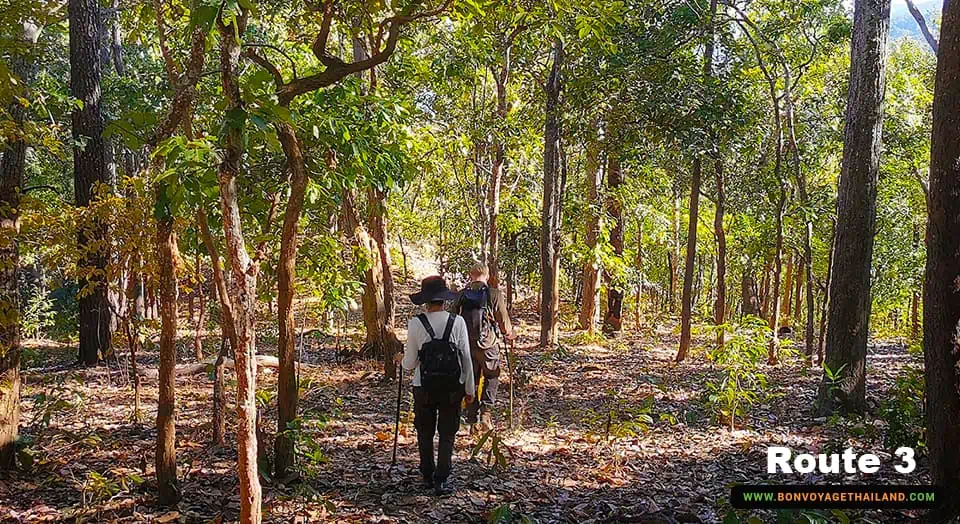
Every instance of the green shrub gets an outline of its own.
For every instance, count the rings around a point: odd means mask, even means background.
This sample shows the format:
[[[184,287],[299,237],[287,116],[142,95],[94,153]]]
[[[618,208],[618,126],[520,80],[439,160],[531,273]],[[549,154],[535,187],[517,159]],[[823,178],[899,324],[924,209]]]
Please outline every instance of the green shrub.
[[[715,328],[731,334],[723,346],[715,348],[708,353],[708,358],[720,368],[721,374],[719,380],[706,382],[709,393],[707,398],[718,420],[728,423],[731,431],[735,429],[735,421],[737,417],[744,417],[750,407],[767,387],[766,376],[760,372],[760,367],[765,359],[768,342],[772,334],[765,320],[750,316],[738,325],[722,325]]]
[[[887,424],[887,431],[884,437],[884,445],[893,450],[903,446],[909,447],[919,450],[923,448],[925,440],[924,429],[924,392],[925,388],[923,370],[916,368],[911,368],[902,376],[897,379],[894,386],[889,390],[885,399],[881,402],[879,412],[881,417]]]

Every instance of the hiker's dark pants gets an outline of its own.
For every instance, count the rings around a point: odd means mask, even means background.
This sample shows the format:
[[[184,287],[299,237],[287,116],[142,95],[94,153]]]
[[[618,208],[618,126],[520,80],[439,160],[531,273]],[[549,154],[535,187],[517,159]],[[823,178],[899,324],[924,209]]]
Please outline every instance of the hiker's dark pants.
[[[456,433],[459,429],[461,402],[464,395],[463,391],[441,395],[430,394],[421,387],[413,387],[414,398],[414,424],[417,431],[418,445],[420,457],[420,471],[425,479],[433,478],[436,482],[446,480],[450,473]],[[434,433],[439,433],[438,454],[435,467],[434,456]]]
[[[499,347],[483,352],[472,352],[473,369],[476,387],[481,388],[480,377],[483,376],[482,390],[479,395],[474,394],[474,401],[467,407],[465,415],[468,423],[477,423],[478,413],[482,414],[492,410],[495,405],[499,383],[500,370]]]

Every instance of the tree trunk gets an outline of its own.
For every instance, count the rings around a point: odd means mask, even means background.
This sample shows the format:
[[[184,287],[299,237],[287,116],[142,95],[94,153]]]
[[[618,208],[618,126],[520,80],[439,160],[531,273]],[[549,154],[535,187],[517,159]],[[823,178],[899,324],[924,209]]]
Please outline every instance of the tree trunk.
[[[610,244],[615,256],[622,257],[624,250],[624,231],[622,203],[620,199],[619,190],[623,182],[623,177],[620,159],[618,151],[609,151],[608,156],[606,208],[613,226],[610,232]],[[618,334],[622,328],[622,313],[624,293],[622,283],[611,281],[608,286],[607,297],[607,310],[604,319],[603,331],[607,334]]]
[[[726,305],[726,238],[723,224],[725,208],[725,180],[722,159],[718,156],[714,159],[715,167],[716,198],[714,228],[717,243],[716,294],[714,309],[714,321],[717,326],[725,323]],[[724,348],[724,334],[721,330],[717,336],[717,348]]]
[[[834,226],[834,231],[831,236],[831,248],[828,255],[827,273],[826,277],[823,302],[821,307],[820,330],[817,355],[817,366],[822,365],[823,361],[827,328],[827,323],[829,315],[828,310],[830,299],[830,290],[833,277],[833,266],[834,256],[836,249],[836,235]]]
[[[741,307],[743,316],[761,316],[760,305],[757,295],[757,287],[752,268],[748,265],[744,270],[741,282],[741,290],[742,302]]]
[[[362,306],[366,336],[365,346],[383,359],[386,379],[396,378],[396,365],[392,357],[401,347],[393,326],[387,323],[383,291],[383,265],[379,263],[379,248],[377,240],[367,231],[360,219],[354,203],[354,194],[350,191],[345,191],[342,209],[347,229],[351,232],[356,243],[363,251],[370,261],[364,275],[365,283],[362,298]]]
[[[368,200],[368,223],[370,236],[377,242],[377,260],[381,263],[383,305],[384,309],[384,321],[387,326],[392,329],[395,323],[395,301],[394,292],[395,286],[392,271],[392,263],[389,251],[387,228],[387,218],[386,195],[383,191],[373,188],[368,188],[367,194]],[[395,372],[391,371],[386,374],[391,377],[395,376]],[[387,363],[387,368],[392,367],[392,359],[391,363]]]
[[[544,149],[543,172],[544,180],[542,210],[541,218],[542,222],[540,243],[542,276],[540,310],[541,321],[540,346],[544,348],[556,345],[558,336],[558,312],[554,308],[556,290],[559,276],[556,272],[556,243],[559,225],[555,221],[557,216],[559,171],[560,109],[559,95],[562,87],[561,72],[563,67],[564,55],[563,42],[558,38],[554,38],[551,43],[552,64],[549,76],[544,87],[546,97],[544,135]]]
[[[781,318],[783,322],[788,322],[792,314],[792,304],[794,284],[794,256],[792,251],[787,253],[786,268],[786,275],[781,297]]]
[[[178,257],[177,241],[174,229],[174,219],[167,209],[167,215],[158,218],[156,241],[160,271],[159,275],[161,311],[161,330],[159,348],[160,359],[158,381],[159,394],[158,398],[156,466],[159,500],[162,505],[171,506],[177,503],[180,497],[177,474],[175,442],[176,434],[175,372],[176,360],[177,310],[177,274],[176,261]],[[157,192],[166,191],[166,186],[160,185]]]
[[[202,282],[201,259],[198,251],[196,259],[196,268],[197,290],[196,292],[199,303],[199,314],[195,326],[194,339],[193,343],[194,345],[195,357],[199,363],[203,358],[203,331],[205,322],[206,306],[206,295],[203,288]]]
[[[688,215],[689,219],[683,287],[681,299],[681,329],[678,353],[676,357],[677,362],[683,361],[688,354],[691,341],[691,319],[692,311],[694,267],[696,259],[697,233],[700,191],[702,172],[702,155],[697,153],[693,161],[692,175]],[[717,0],[710,0],[710,17],[707,21],[708,25],[703,55],[703,68],[702,75],[704,83],[708,83],[712,75],[712,67],[715,41],[714,26],[717,9]]]
[[[680,241],[682,193],[679,182],[674,181],[673,186],[672,244],[668,257],[668,261],[670,272],[669,295],[669,307],[671,314],[676,311],[677,293],[679,281],[679,262],[681,246]]]
[[[101,108],[101,79],[100,42],[101,26],[99,2],[95,0],[70,0],[68,4],[70,43],[70,94],[80,102],[72,112],[72,134],[78,145],[73,149],[75,201],[77,206],[88,206],[95,197],[97,185],[108,182],[103,134],[104,126]],[[108,354],[111,346],[110,315],[106,283],[95,277],[79,281],[82,290],[79,297],[79,345],[78,360],[85,365],[96,365],[101,355]],[[82,266],[95,268],[102,275],[108,259],[105,249],[89,248],[101,244],[106,232],[106,225],[97,223],[78,233],[78,242],[84,254],[80,262]]]
[[[20,419],[20,359],[21,355],[20,302],[17,274],[19,267],[20,198],[25,174],[27,144],[19,133],[9,140],[0,160],[0,311],[5,321],[0,322],[0,470],[11,470],[16,468],[16,444]],[[30,87],[36,67],[35,57],[29,56],[40,34],[40,27],[29,21],[23,21],[20,42],[25,47],[21,53],[15,53],[10,60],[11,72],[19,77],[22,85]],[[15,97],[8,108],[9,118],[16,127],[21,129],[26,115],[26,109]]]
[[[278,127],[280,140],[287,158],[291,190],[283,221],[280,254],[278,264],[278,320],[279,332],[278,353],[279,359],[277,404],[278,408],[277,434],[274,446],[276,476],[281,479],[290,474],[295,462],[294,441],[287,432],[291,423],[297,418],[298,386],[295,345],[295,325],[293,311],[293,300],[295,295],[298,224],[303,206],[308,177],[299,141],[292,126],[282,122]]]
[[[780,194],[777,201],[776,210],[776,228],[772,286],[770,293],[772,300],[771,306],[770,327],[772,331],[771,339],[768,349],[768,364],[773,366],[777,363],[779,347],[779,338],[778,331],[781,322],[780,313],[781,281],[783,246],[783,222],[786,199],[786,195],[780,171],[782,145],[778,138],[775,173],[779,182],[779,190]],[[778,136],[779,134],[779,117],[778,119]]]
[[[582,280],[582,304],[579,317],[579,328],[586,331],[590,334],[594,334],[599,316],[599,304],[601,268],[598,245],[601,230],[600,195],[600,186],[602,182],[602,173],[599,160],[599,148],[597,142],[592,140],[587,143],[586,152],[586,175],[585,180],[586,186],[587,208],[585,213],[586,225],[586,237],[585,241],[588,254],[584,264]]]
[[[635,328],[639,330],[641,326],[643,287],[644,283],[643,260],[643,217],[637,218],[637,249],[634,262],[634,266],[639,275],[639,280],[636,286],[635,293],[635,310],[634,312]]]
[[[923,340],[925,367],[927,445],[932,484],[940,486],[944,493],[953,494],[960,492],[960,341],[957,334],[960,329],[960,289],[956,286],[960,275],[960,201],[960,165],[956,162],[960,155],[960,107],[956,102],[960,92],[960,2],[952,0],[944,4],[940,45],[944,52],[939,54],[935,81],[926,244],[927,258],[923,301]],[[948,495],[948,499],[930,514],[930,521],[947,522],[960,516],[960,498]]]
[[[885,88],[885,52],[889,28],[890,0],[856,0],[855,5],[854,27],[851,51],[851,71],[846,118],[843,156],[839,183],[836,237],[837,246],[844,246],[835,253],[833,278],[831,284],[826,346],[826,364],[833,372],[843,374],[836,385],[825,375],[819,390],[816,412],[821,415],[835,413],[863,413],[865,409],[865,387],[866,353],[871,305],[871,283],[870,278],[876,215],[876,194],[883,114],[883,99]]]
[[[218,176],[225,243],[233,275],[235,328],[237,344],[233,345],[237,380],[237,409],[238,471],[240,482],[240,522],[244,524],[260,523],[262,517],[261,501],[262,496],[257,463],[256,349],[255,313],[258,269],[248,254],[242,228],[236,183],[239,174],[243,149],[243,128],[228,126]],[[221,19],[218,24],[220,43],[220,77],[226,104],[225,111],[242,110],[237,68],[240,50],[235,34],[244,34],[247,10],[241,10],[242,14],[228,23]]]
[[[928,27],[923,16],[912,0],[905,0],[909,11],[915,20],[921,32],[935,55],[938,53],[938,44],[937,40]]]
[[[214,445],[221,446],[225,446],[225,435],[226,431],[225,416],[225,408],[226,402],[224,386],[225,386],[225,360],[229,347],[229,338],[224,328],[221,333],[221,344],[217,359],[214,366],[213,402],[212,417],[212,441]]]

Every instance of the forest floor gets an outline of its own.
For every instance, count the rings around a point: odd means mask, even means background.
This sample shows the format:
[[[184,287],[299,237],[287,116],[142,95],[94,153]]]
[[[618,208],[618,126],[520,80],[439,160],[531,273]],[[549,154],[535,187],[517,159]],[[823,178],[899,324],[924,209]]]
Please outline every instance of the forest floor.
[[[376,361],[341,362],[334,338],[316,332],[304,341],[301,404],[304,422],[300,445],[312,458],[300,460],[302,475],[298,482],[264,481],[265,520],[269,522],[484,522],[499,509],[544,522],[720,522],[728,510],[729,485],[740,482],[863,482],[922,483],[927,481],[923,459],[914,475],[897,475],[883,453],[883,423],[872,415],[859,420],[813,419],[810,410],[820,375],[797,360],[762,369],[771,383],[767,396],[753,406],[747,419],[733,432],[716,422],[705,400],[706,382],[716,380],[719,372],[698,350],[682,364],[673,364],[677,339],[671,323],[628,332],[616,339],[593,344],[571,332],[564,332],[560,347],[546,354],[535,349],[536,322],[532,314],[520,317],[517,353],[522,365],[514,388],[516,429],[507,429],[508,379],[501,386],[499,432],[502,463],[488,459],[492,438],[471,461],[477,439],[461,427],[454,460],[455,495],[438,499],[418,486],[417,455],[408,391],[405,384],[397,467],[390,468],[397,383],[383,381]],[[183,502],[171,510],[156,507],[153,456],[157,389],[153,379],[143,385],[143,422],[133,422],[133,394],[116,362],[90,369],[74,367],[75,348],[45,344],[30,348],[24,360],[22,430],[34,462],[0,481],[0,521],[96,521],[215,522],[236,520],[239,510],[235,449],[210,446],[211,381],[208,374],[177,377],[177,446]],[[839,451],[848,446],[880,454],[885,466],[874,476],[825,479],[814,475],[767,475],[766,446],[785,445],[799,452]],[[898,344],[871,345],[868,367],[868,398],[873,411],[905,367],[923,364]],[[261,369],[258,385],[267,404],[262,416],[271,433],[275,414],[271,394],[277,382],[273,369]],[[910,512],[861,515],[875,522],[909,522],[918,517]],[[190,336],[183,332],[181,362],[190,362]],[[142,367],[156,367],[156,355],[148,352],[139,360]],[[269,354],[271,338],[265,326],[260,350]],[[209,336],[207,354],[215,352],[219,337]],[[774,515],[759,513],[762,521],[773,521]],[[347,333],[354,345],[360,333]]]

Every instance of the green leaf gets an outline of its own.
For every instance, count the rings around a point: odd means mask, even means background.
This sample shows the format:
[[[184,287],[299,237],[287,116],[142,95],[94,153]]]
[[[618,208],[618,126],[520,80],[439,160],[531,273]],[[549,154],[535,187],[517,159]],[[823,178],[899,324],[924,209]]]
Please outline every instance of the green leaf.
[[[247,113],[244,109],[237,107],[227,112],[226,119],[227,124],[233,129],[241,129],[244,127],[247,117]]]
[[[239,5],[245,9],[247,9],[252,14],[256,17],[257,12],[257,8],[251,0],[238,0]]]

